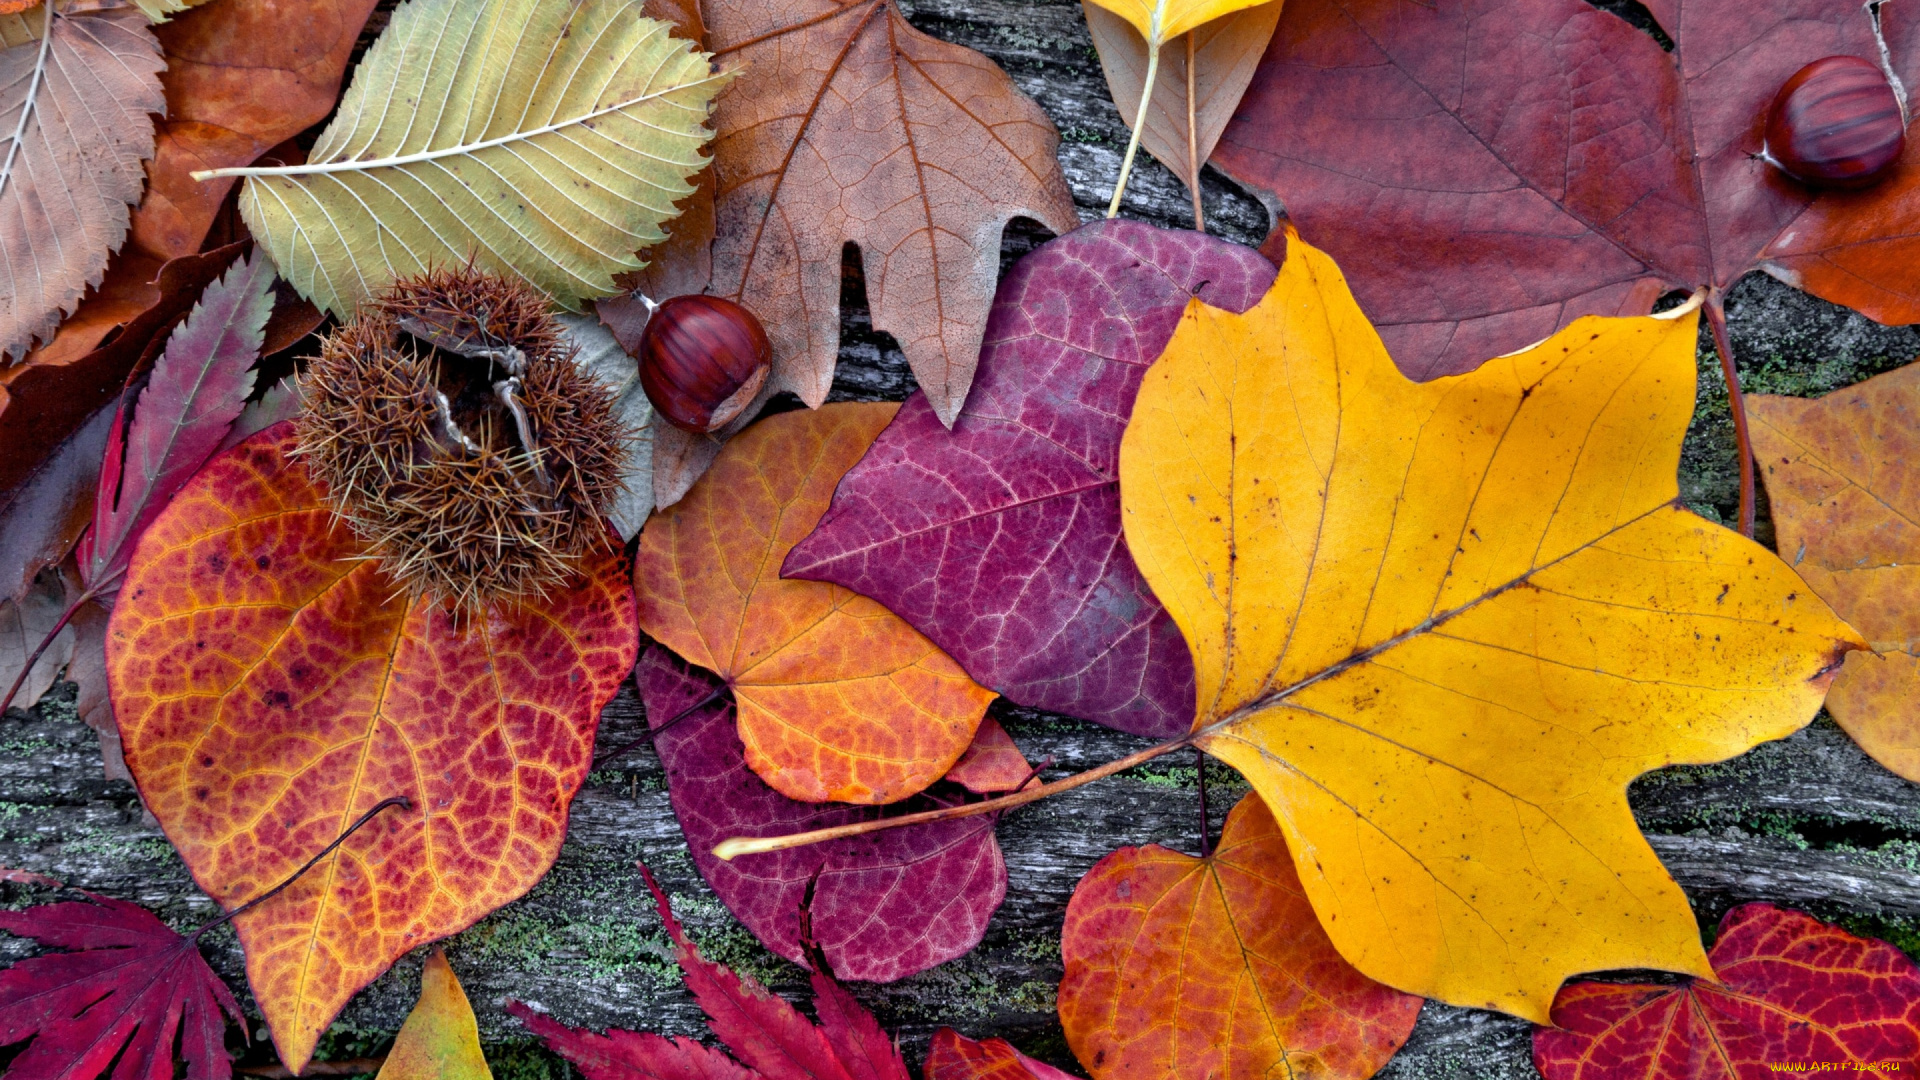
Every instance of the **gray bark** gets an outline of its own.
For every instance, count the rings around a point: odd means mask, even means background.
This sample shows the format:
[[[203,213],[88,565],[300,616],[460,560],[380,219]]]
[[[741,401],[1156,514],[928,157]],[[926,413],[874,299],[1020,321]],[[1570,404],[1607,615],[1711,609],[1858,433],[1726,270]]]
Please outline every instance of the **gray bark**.
[[[568,1024],[700,1034],[700,1013],[678,984],[665,937],[633,863],[645,859],[708,955],[750,971],[791,997],[805,996],[800,971],[759,947],[697,877],[667,801],[660,763],[644,748],[591,775],[573,806],[569,836],[555,869],[527,895],[449,942],[449,955],[475,1005],[497,1072],[529,1077],[563,1072],[499,1006],[507,995],[542,1004]],[[1795,906],[1912,948],[1920,943],[1920,787],[1887,774],[1824,718],[1802,732],[1719,766],[1662,770],[1634,784],[1631,802],[1654,847],[1693,900],[1704,928],[1736,904],[1761,899]],[[1189,757],[1162,762],[1009,814],[999,827],[1012,885],[980,948],[964,958],[896,984],[854,988],[918,1060],[930,1031],[945,1023],[973,1036],[1003,1035],[1042,1059],[1075,1069],[1053,1013],[1061,918],[1076,880],[1116,846],[1158,843],[1193,852],[1197,845],[1197,773]],[[32,711],[0,719],[0,866],[39,871],[78,887],[139,901],[184,928],[214,913],[127,784],[102,779],[96,735],[73,717],[71,684]],[[1061,158],[1085,218],[1103,213],[1125,142],[1075,0],[906,0],[914,21],[929,32],[989,54],[1052,115],[1063,134]],[[1920,351],[1920,333],[1881,327],[1757,276],[1736,287],[1728,308],[1750,390],[1817,393],[1905,363]],[[1382,1075],[1398,1079],[1531,1077],[1529,1025],[1497,1014],[1429,1004],[1410,1043]],[[1736,469],[1724,390],[1709,344],[1701,352],[1700,410],[1683,457],[1682,495],[1696,510],[1720,520],[1731,516]],[[1145,744],[1101,727],[1000,704],[995,711],[1031,760],[1053,757],[1048,779],[1100,763]],[[851,272],[837,399],[903,398],[913,387],[903,356],[867,323],[858,272]],[[421,958],[414,955],[353,1000],[322,1046],[322,1057],[349,1058],[381,1051],[413,1003]],[[1188,198],[1172,175],[1142,154],[1123,212],[1164,226],[1190,226]],[[1268,228],[1265,208],[1209,170],[1204,182],[1209,231],[1255,245]],[[624,691],[602,718],[601,751],[625,744],[645,726],[632,691]],[[224,929],[207,938],[208,957],[239,991],[245,987],[237,940]],[[1245,787],[1218,765],[1208,768],[1215,822]],[[1046,237],[1035,226],[1009,230],[1008,262]],[[4,884],[10,907],[44,901],[46,889]],[[31,943],[0,937],[0,960],[30,954]]]

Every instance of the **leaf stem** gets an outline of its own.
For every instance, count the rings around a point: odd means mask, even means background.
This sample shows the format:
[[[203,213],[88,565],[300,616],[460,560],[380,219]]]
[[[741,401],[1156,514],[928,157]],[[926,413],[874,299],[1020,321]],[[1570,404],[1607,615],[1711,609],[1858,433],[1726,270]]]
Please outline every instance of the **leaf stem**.
[[[1197,144],[1196,59],[1196,29],[1184,34],[1186,54],[1186,90],[1189,175],[1188,184],[1192,200],[1195,231],[1206,232],[1200,184],[1200,163]]]
[[[1152,746],[1072,776],[996,798],[947,808],[850,824],[788,835],[757,838],[731,837],[714,846],[713,854],[725,862],[741,855],[772,852],[904,826],[944,821],[1006,810],[1073,789],[1125,770],[1189,745],[1201,732],[1196,731],[1180,738]]]
[[[190,935],[190,940],[196,941],[206,932],[233,919],[270,899],[290,886],[382,811],[392,805],[411,809],[411,801],[405,796],[393,796],[381,801],[370,808],[328,845],[285,879],[264,893],[201,926]]]
[[[589,770],[597,769],[646,743],[654,741],[659,736],[690,716],[719,700],[727,693],[728,687],[723,683],[704,698],[685,708],[667,721],[658,728],[650,728],[645,734],[619,747],[594,761]]]
[[[88,588],[65,609],[55,624],[43,637],[28,657],[4,697],[0,699],[0,715],[4,714],[15,698],[39,660],[82,605],[94,599],[102,582]]]
[[[1141,140],[1142,132],[1147,121],[1149,104],[1156,85],[1160,54],[1160,43],[1153,41],[1148,41],[1149,61],[1139,106],[1112,199],[1106,216],[1110,219],[1117,216]]]
[[[1720,362],[1728,393],[1736,439],[1739,469],[1738,528],[1741,534],[1750,538],[1754,535],[1756,508],[1754,457],[1750,439],[1747,411],[1727,327],[1722,294],[1716,289],[1709,294],[1704,304],[1704,312]]]

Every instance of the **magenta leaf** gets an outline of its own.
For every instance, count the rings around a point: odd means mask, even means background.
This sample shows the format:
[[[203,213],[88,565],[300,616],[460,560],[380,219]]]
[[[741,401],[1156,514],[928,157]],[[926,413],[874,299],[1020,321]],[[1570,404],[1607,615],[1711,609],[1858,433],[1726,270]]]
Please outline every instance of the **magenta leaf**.
[[[227,1016],[245,1023],[229,990],[205,963],[192,939],[180,935],[138,905],[88,893],[91,903],[65,902],[0,914],[0,930],[38,940],[42,945],[69,950],[25,959],[0,972],[0,1046],[33,1038],[7,1068],[8,1080],[92,1080],[114,1063],[112,1080],[173,1080],[176,1034],[188,1080],[227,1080],[232,1066],[224,1045]]]
[[[107,591],[125,570],[139,536],[178,489],[220,448],[253,387],[253,370],[272,308],[273,264],[259,251],[231,266],[222,278],[207,286],[184,322],[174,330],[137,399],[125,397],[108,439],[91,526],[75,552],[84,582],[96,595]],[[132,404],[131,424],[123,415]]]
[[[783,575],[834,582],[880,601],[954,657],[974,679],[1020,704],[1089,719],[1135,734],[1166,738],[1186,732],[1194,715],[1194,675],[1185,642],[1132,563],[1122,536],[1118,491],[1119,443],[1144,371],[1163,350],[1189,300],[1196,295],[1215,306],[1242,312],[1261,299],[1276,274],[1264,257],[1225,241],[1119,220],[1084,226],[1026,256],[1000,284],[973,388],[950,433],[917,393],[842,481],[820,526],[789,553]]]
[[[873,835],[720,862],[711,849],[725,837],[777,835],[864,820],[883,814],[931,807],[923,798],[886,808],[797,802],[772,791],[748,766],[734,725],[733,706],[717,677],[686,664],[666,648],[651,644],[640,657],[635,675],[654,736],[654,746],[668,774],[670,800],[700,872],[733,914],[770,949],[796,962],[805,962],[799,915],[810,879],[815,882],[811,913],[813,934],[834,972],[844,978],[878,982],[897,980],[962,955],[978,943],[1005,894],[1007,878],[991,815],[889,830]]]

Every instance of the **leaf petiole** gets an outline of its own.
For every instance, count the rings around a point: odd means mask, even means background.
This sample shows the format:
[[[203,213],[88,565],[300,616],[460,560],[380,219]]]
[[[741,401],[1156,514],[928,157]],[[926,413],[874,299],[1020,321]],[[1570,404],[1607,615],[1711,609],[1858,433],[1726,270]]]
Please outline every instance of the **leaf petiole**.
[[[407,796],[393,796],[379,802],[365,812],[329,844],[286,878],[267,891],[199,927],[189,936],[189,940],[195,941],[206,932],[233,919],[270,899],[290,886],[335,850],[363,826],[388,807],[397,806],[410,809],[412,804]]]
[[[1148,116],[1149,105],[1156,86],[1161,44],[1157,41],[1149,40],[1148,45],[1149,59],[1141,100],[1132,129],[1131,135],[1110,205],[1106,216],[1110,219],[1116,217],[1126,188]]]
[[[898,827],[956,819],[1010,809],[1079,787],[1133,767],[1189,745],[1208,728],[1142,750],[1069,777],[980,802],[787,835],[755,838],[731,837],[714,846],[713,854],[724,862],[741,855],[766,853]]]

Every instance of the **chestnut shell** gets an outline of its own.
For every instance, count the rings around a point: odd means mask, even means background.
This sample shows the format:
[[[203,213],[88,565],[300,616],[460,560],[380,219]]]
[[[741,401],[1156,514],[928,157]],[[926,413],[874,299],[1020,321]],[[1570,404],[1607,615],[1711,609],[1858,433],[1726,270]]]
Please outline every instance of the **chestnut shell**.
[[[1874,183],[1904,150],[1905,126],[1899,103],[1883,71],[1874,63],[1854,56],[1830,56],[1805,65],[1781,86],[1769,113],[1765,136],[1766,154],[1785,172],[1808,185],[1825,188],[1860,188]]]
[[[752,401],[768,376],[772,349],[761,323],[747,308],[721,297],[695,294],[669,298],[654,311],[642,335],[638,357],[641,386],[657,411],[676,427],[695,432],[711,432],[734,420]]]

